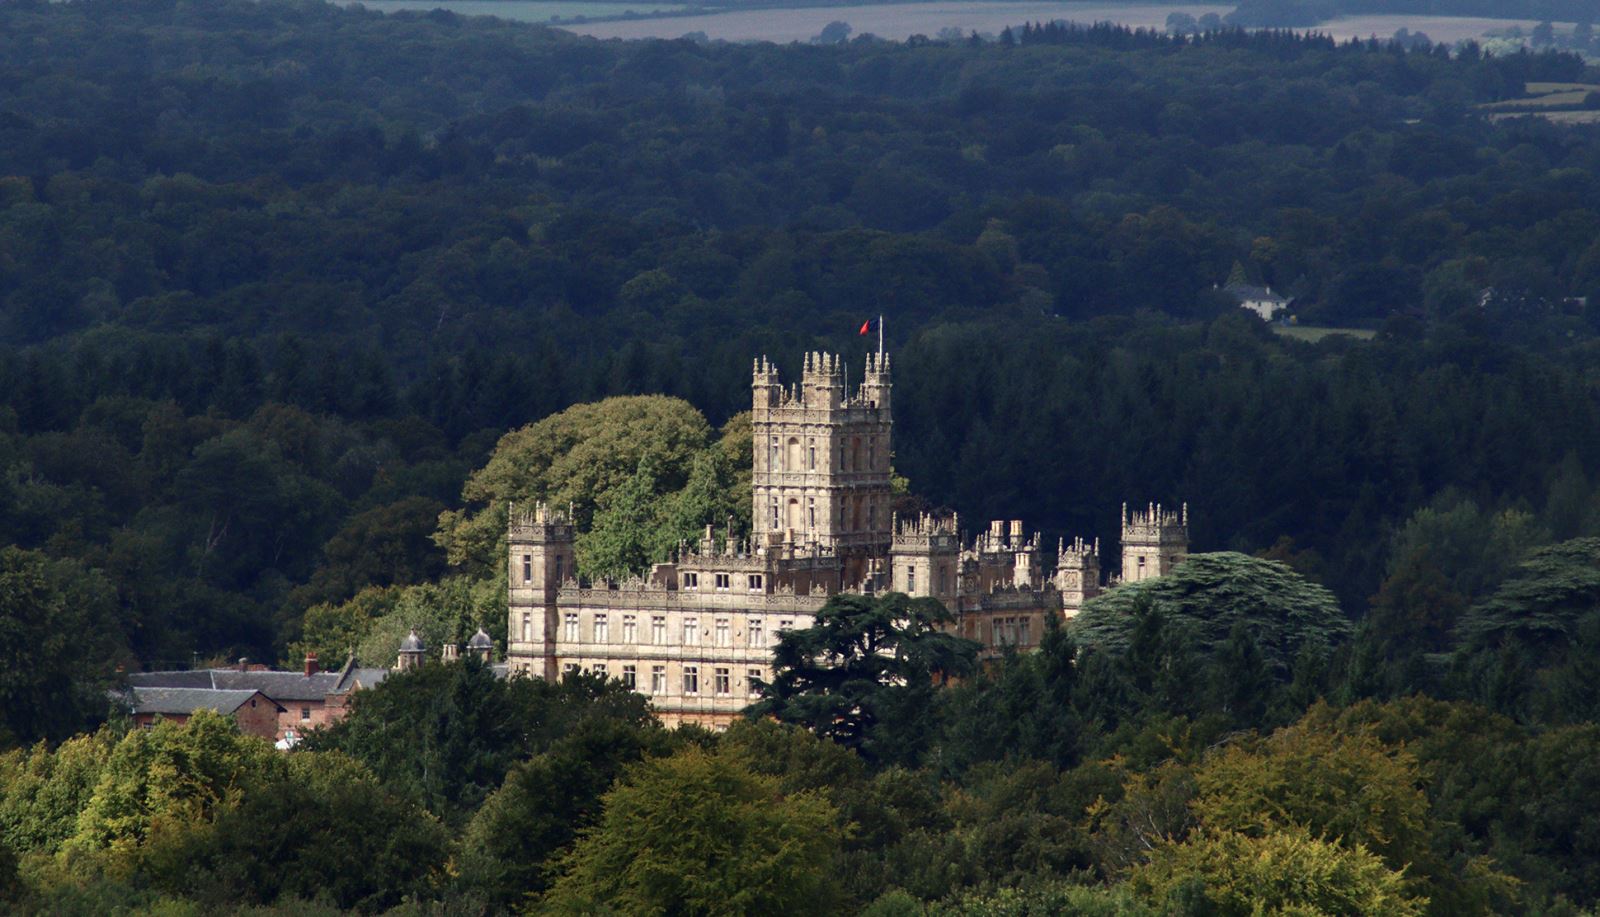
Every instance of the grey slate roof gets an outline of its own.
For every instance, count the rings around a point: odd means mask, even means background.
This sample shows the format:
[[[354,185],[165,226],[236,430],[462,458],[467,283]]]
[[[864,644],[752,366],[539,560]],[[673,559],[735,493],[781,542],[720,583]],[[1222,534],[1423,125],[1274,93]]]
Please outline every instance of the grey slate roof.
[[[382,682],[389,674],[389,670],[385,668],[360,668],[352,666],[340,673],[341,677],[337,689],[330,693],[341,694],[348,693],[359,688],[364,689],[371,688]]]
[[[145,687],[135,686],[130,689],[132,713],[139,714],[189,715],[198,710],[210,710],[223,714],[232,714],[260,692],[253,690],[224,690],[182,687]],[[270,703],[270,698],[264,698]]]
[[[1269,289],[1252,285],[1232,283],[1223,288],[1241,302],[1250,301],[1267,301],[1287,304],[1289,299],[1273,292]]]
[[[294,671],[241,671],[226,669],[134,673],[128,676],[129,684],[136,687],[148,687],[259,691],[275,701],[324,701],[329,694],[343,693],[344,672],[318,672],[310,676]],[[363,672],[362,686],[370,687],[383,679],[366,673],[385,670],[353,670]]]
[[[470,650],[492,649],[493,645],[493,641],[481,627],[470,639],[467,645]]]

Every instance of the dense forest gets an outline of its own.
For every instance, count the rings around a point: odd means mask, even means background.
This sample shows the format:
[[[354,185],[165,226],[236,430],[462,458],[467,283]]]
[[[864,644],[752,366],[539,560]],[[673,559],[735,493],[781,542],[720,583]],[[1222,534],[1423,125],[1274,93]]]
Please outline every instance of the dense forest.
[[[226,907],[433,913],[651,911],[946,913],[1249,913],[1250,900],[1308,913],[1573,913],[1600,903],[1589,796],[1600,718],[1593,659],[1600,637],[1600,128],[1478,116],[1476,105],[1520,96],[1527,81],[1600,81],[1580,57],[1230,31],[1178,37],[1109,27],[1027,26],[996,43],[858,40],[831,47],[600,41],[448,12],[386,16],[309,2],[33,1],[0,4],[0,721],[0,897],[35,911],[207,913]],[[499,682],[472,662],[427,667],[358,697],[350,718],[291,756],[278,755],[211,718],[131,732],[104,701],[118,668],[181,667],[240,656],[293,663],[305,650],[385,665],[408,627],[436,642],[505,629],[503,573],[494,560],[506,499],[550,498],[580,513],[585,574],[637,571],[707,522],[747,513],[749,361],[765,353],[792,375],[805,351],[827,348],[860,365],[860,321],[882,313],[895,360],[895,458],[905,503],[1112,540],[1122,500],[1189,501],[1197,559],[1168,590],[1117,590],[1034,654],[978,669],[951,645],[924,671],[882,673],[854,703],[882,714],[844,735],[776,683],[770,715],[719,735],[656,726],[643,699],[597,681]],[[1371,337],[1280,335],[1220,292],[1232,276],[1286,292],[1303,324],[1358,329]],[[721,838],[748,855],[699,885],[660,885]],[[672,844],[673,814],[716,796],[705,836]],[[1262,857],[1296,864],[1315,902],[1246,867]]]

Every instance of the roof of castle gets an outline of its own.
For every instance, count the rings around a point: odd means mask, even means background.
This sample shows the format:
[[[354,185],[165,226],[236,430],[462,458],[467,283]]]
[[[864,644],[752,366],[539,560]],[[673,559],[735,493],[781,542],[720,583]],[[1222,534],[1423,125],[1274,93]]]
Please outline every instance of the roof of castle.
[[[424,645],[421,639],[413,628],[402,642],[399,649],[400,653],[419,653],[424,652]]]
[[[493,641],[485,631],[480,627],[476,633],[470,638],[467,645],[469,650],[475,650],[492,649],[493,645]]]

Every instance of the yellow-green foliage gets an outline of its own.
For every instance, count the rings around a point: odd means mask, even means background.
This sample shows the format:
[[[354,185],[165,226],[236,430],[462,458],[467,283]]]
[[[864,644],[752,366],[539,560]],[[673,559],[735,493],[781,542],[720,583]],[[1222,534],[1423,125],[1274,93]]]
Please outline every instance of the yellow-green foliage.
[[[0,756],[0,841],[17,853],[54,853],[76,830],[78,815],[92,796],[107,757],[117,740],[111,731],[103,729],[65,741],[53,753],[42,742],[29,749],[18,749]]]
[[[1208,829],[1258,836],[1293,826],[1305,827],[1318,836],[1364,846],[1383,857],[1392,868],[1399,869],[1426,854],[1428,802],[1419,788],[1418,765],[1411,755],[1364,735],[1344,735],[1293,726],[1277,732],[1265,740],[1233,746],[1207,759],[1195,772],[1198,793],[1190,808]]]
[[[1127,888],[1155,908],[1166,908],[1201,894],[1222,917],[1234,915],[1312,917],[1316,915],[1361,915],[1365,917],[1411,917],[1422,913],[1427,900],[1407,895],[1401,873],[1387,868],[1381,859],[1361,845],[1345,846],[1317,838],[1302,828],[1285,828],[1254,836],[1232,831],[1206,831],[1184,843],[1158,847],[1149,863],[1132,871]]]
[[[208,823],[221,808],[236,801],[249,785],[282,777],[285,759],[264,739],[241,735],[232,719],[203,710],[183,724],[162,721],[149,730],[134,730],[122,738],[109,754],[88,803],[79,816],[75,833],[64,846],[68,853],[108,851],[115,856],[132,854],[154,837],[172,838],[187,828]]]
[[[825,914],[836,895],[835,856],[840,839],[835,808],[814,792],[781,793],[778,778],[757,775],[731,757],[690,746],[669,757],[637,764],[604,798],[601,822],[586,832],[561,864],[562,874],[543,903],[544,911],[567,914]]]
[[[452,564],[471,564],[486,570],[498,564],[497,546],[504,537],[508,502],[528,503],[540,500],[564,509],[570,504],[579,522],[589,521],[603,495],[632,478],[642,459],[649,455],[680,486],[685,481],[692,456],[712,443],[712,430],[703,416],[689,403],[665,395],[614,397],[599,402],[579,404],[502,437],[488,462],[468,479],[462,495],[469,508],[441,514],[438,540]]]

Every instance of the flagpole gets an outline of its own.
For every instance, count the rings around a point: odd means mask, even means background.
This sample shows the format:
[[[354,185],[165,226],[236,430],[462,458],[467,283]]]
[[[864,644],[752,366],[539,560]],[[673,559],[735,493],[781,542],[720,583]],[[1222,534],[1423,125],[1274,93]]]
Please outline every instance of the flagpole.
[[[884,315],[880,314],[878,325],[879,338],[878,357],[879,368],[881,372],[884,352],[884,339],[883,316]]]

